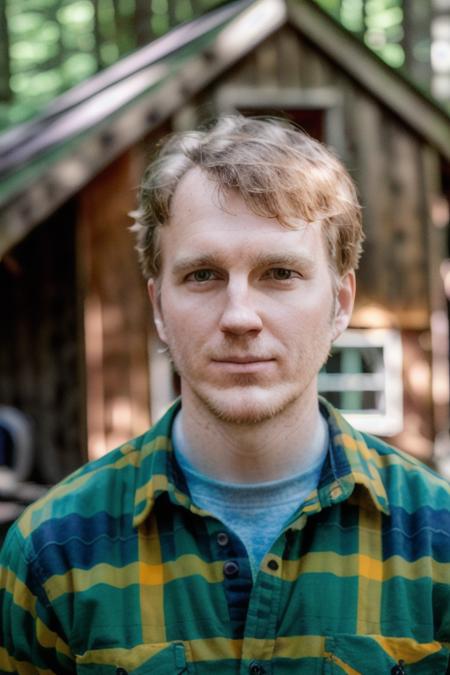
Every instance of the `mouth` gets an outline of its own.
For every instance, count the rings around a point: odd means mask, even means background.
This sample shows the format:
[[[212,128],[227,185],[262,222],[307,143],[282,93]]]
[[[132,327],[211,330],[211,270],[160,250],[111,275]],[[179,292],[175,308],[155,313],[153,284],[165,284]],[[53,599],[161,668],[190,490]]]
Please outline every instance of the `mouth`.
[[[219,363],[244,364],[263,363],[270,362],[274,360],[273,358],[264,357],[260,356],[237,356],[230,356],[222,358],[217,358],[213,359],[214,362]]]
[[[219,359],[216,358],[212,360],[213,365],[223,371],[221,372],[238,373],[255,373],[259,371],[263,371],[269,367],[276,360],[272,358],[253,356],[237,356],[229,356]]]

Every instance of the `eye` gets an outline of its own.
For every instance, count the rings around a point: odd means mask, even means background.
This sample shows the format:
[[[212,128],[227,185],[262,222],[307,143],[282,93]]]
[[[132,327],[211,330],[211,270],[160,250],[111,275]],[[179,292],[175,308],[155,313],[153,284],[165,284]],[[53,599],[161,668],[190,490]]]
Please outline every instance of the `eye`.
[[[286,281],[299,276],[299,274],[292,270],[285,268],[273,268],[268,272],[268,276],[277,281]]]
[[[208,269],[201,269],[193,272],[188,275],[187,279],[199,283],[206,282],[211,280],[215,278],[215,275],[213,271]]]

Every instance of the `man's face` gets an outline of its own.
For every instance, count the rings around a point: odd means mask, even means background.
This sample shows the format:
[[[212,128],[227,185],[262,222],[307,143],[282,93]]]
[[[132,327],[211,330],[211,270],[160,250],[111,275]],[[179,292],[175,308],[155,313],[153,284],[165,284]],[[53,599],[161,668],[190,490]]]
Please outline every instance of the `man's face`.
[[[353,304],[354,290],[354,274],[347,275],[335,297],[327,255],[319,224],[298,225],[297,229],[288,229],[272,218],[261,217],[251,212],[238,194],[231,193],[219,200],[216,186],[196,168],[186,174],[174,195],[170,223],[161,229],[162,267],[159,280],[149,282],[149,292],[153,303],[158,334],[168,346],[176,368],[181,377],[182,397],[231,423],[252,424],[271,418],[293,405],[311,402],[317,395],[317,374],[327,357],[331,343],[347,325]]]

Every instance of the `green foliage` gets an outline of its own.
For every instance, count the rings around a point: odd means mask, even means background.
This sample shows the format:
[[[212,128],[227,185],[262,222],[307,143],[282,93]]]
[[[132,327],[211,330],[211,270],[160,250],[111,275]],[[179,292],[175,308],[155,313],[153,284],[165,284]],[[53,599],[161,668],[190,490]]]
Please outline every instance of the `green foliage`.
[[[364,38],[367,45],[375,51],[390,65],[397,68],[403,65],[405,56],[401,41],[403,37],[403,10],[401,0],[368,0],[366,7],[366,27]]]
[[[163,34],[176,25],[204,12],[218,4],[219,0],[3,0],[9,43],[9,54],[3,57],[3,62],[9,62],[9,74],[4,75],[3,83],[9,79],[10,101],[0,102],[0,130],[34,115],[39,108],[54,97],[116,61],[145,43]],[[403,3],[423,0],[313,0],[364,42],[392,67],[399,68],[405,63]],[[415,45],[413,56],[422,62],[429,60],[430,43],[425,40]]]
[[[321,6],[344,25],[348,30],[358,35],[366,44],[391,66],[397,68],[403,65],[405,58],[404,51],[401,43],[404,36],[403,23],[404,19],[403,12],[403,0],[314,0]]]
[[[340,14],[340,20],[347,29],[358,34],[364,33],[364,5],[363,0],[342,0]]]

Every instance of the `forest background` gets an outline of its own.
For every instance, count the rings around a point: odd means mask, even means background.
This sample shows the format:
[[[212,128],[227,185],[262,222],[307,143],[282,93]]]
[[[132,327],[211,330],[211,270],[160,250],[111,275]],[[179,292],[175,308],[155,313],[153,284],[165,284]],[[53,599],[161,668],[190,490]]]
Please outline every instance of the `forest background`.
[[[124,56],[164,34],[173,27],[224,3],[219,0],[0,0],[0,132],[32,117],[56,96],[114,63]],[[392,67],[399,70],[427,95],[432,97],[450,112],[450,0],[311,0],[322,7]]]

